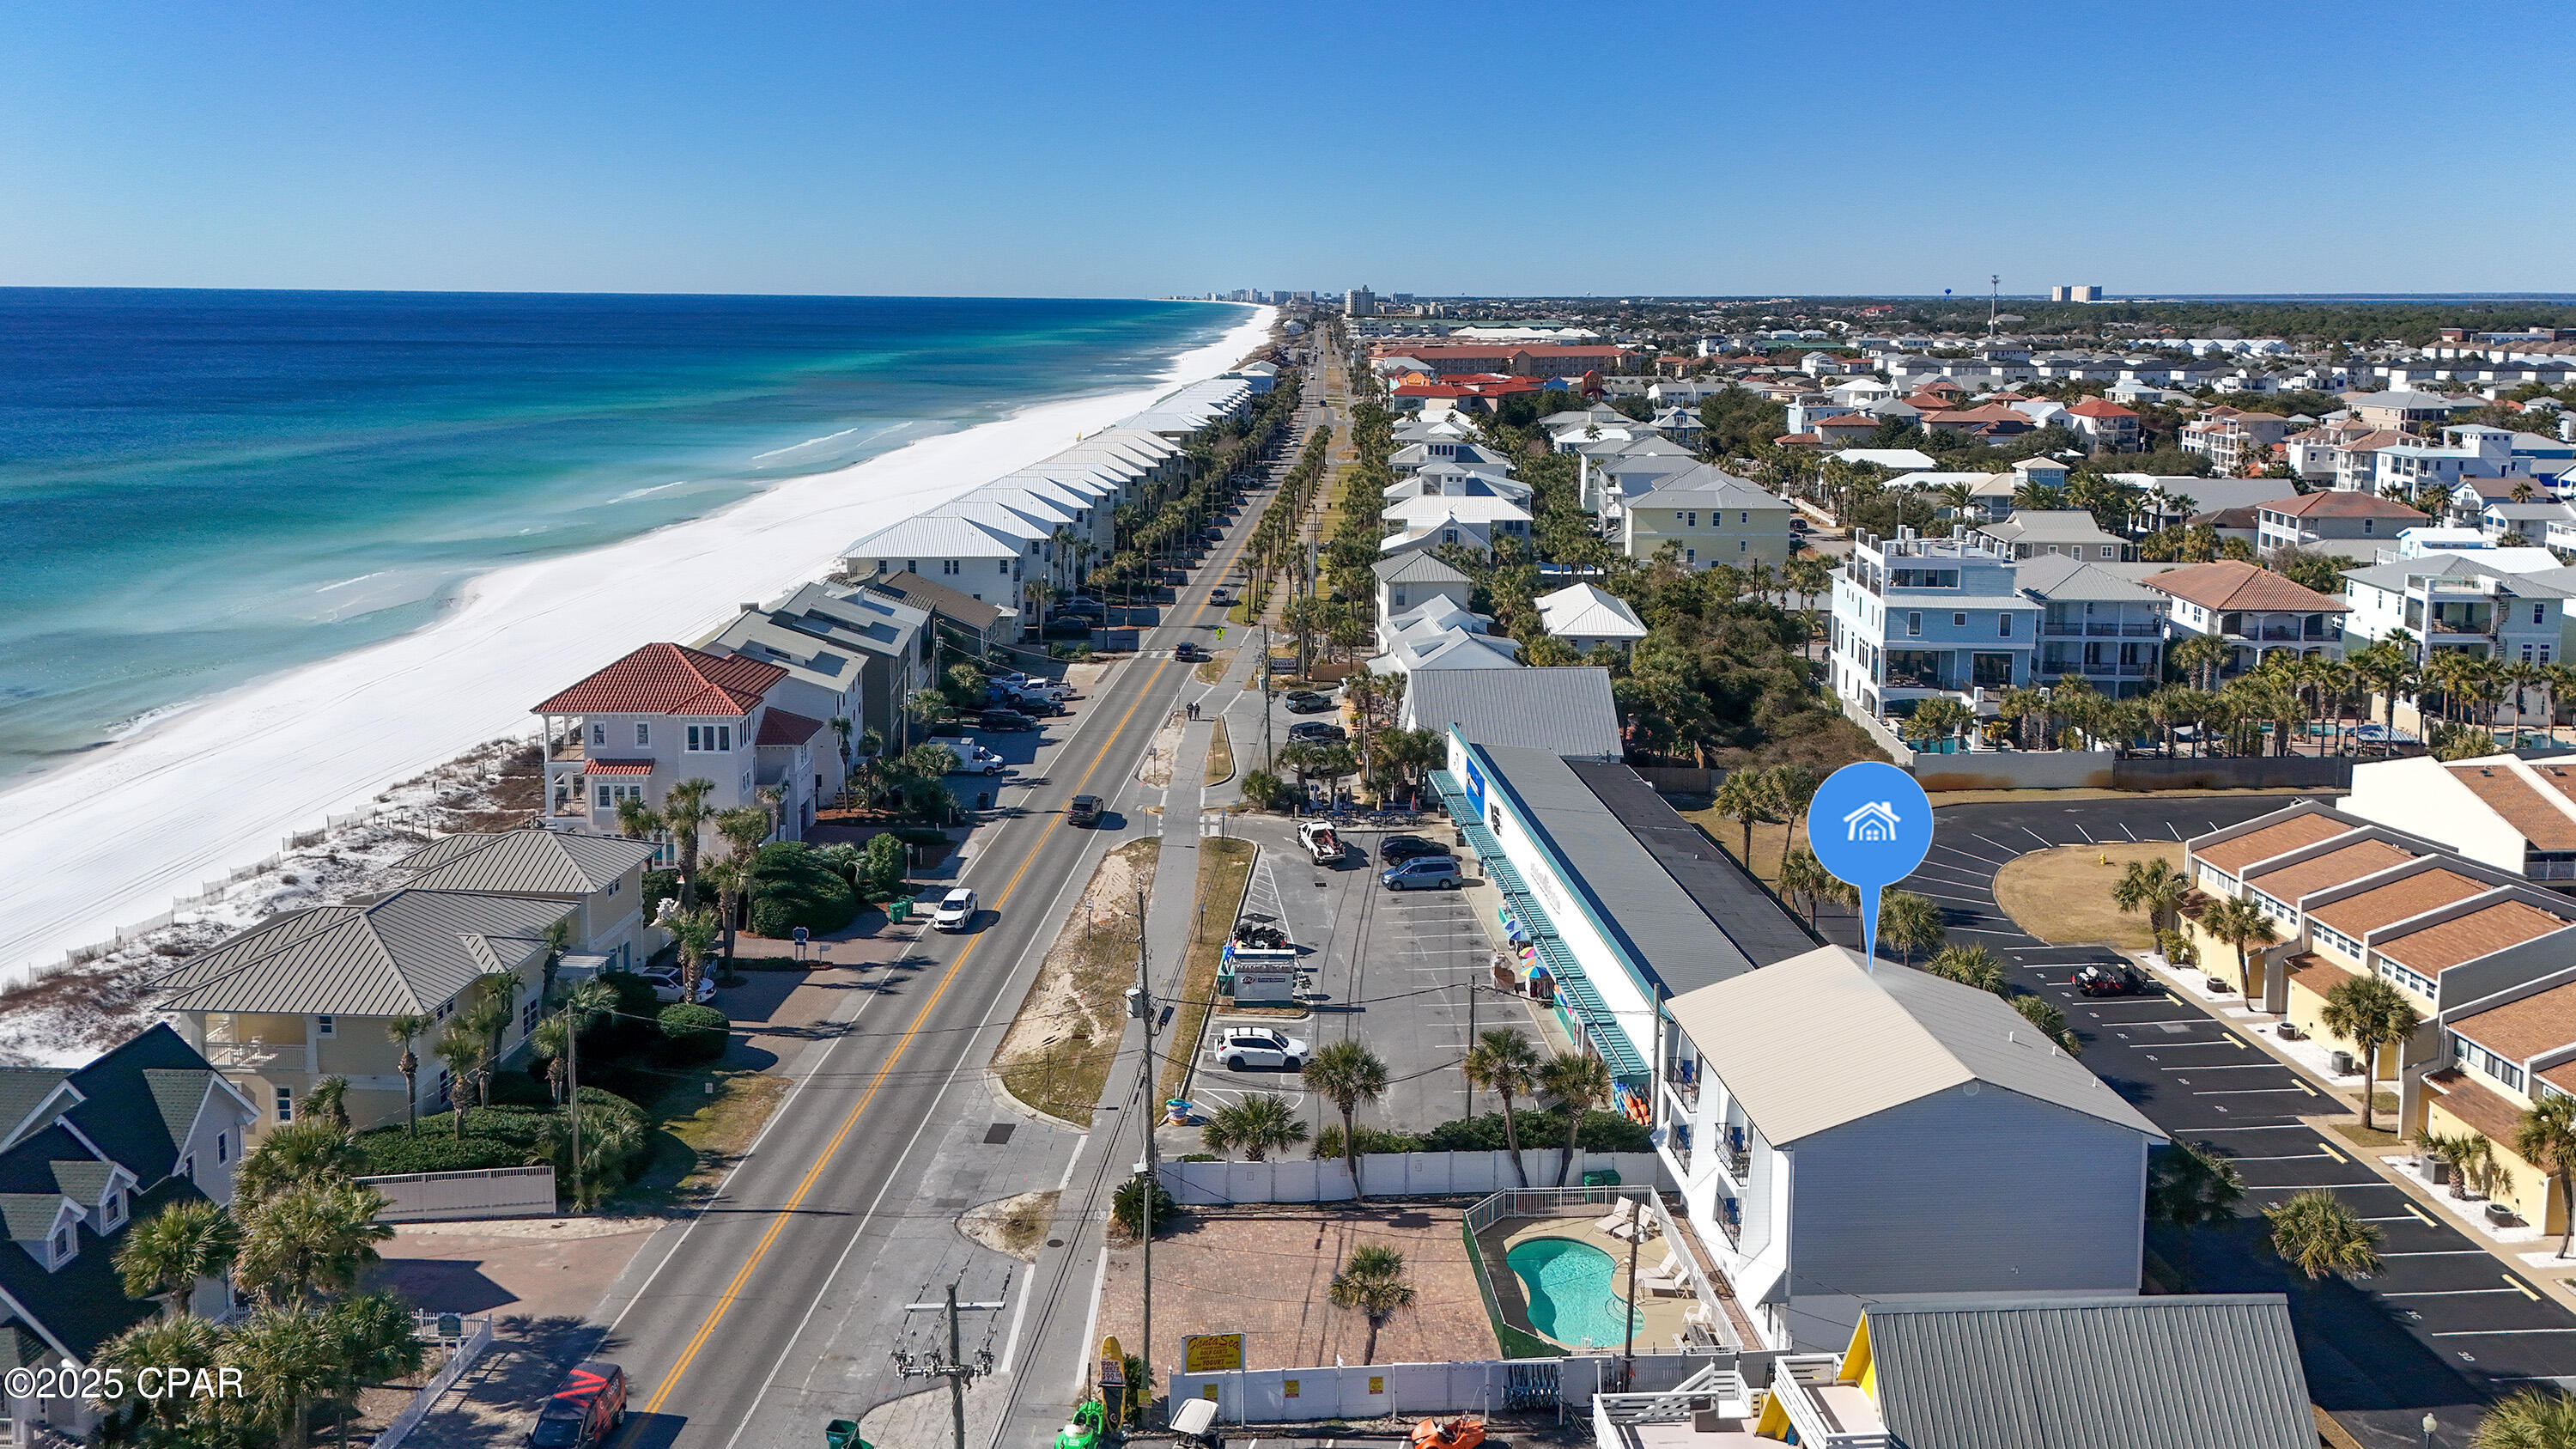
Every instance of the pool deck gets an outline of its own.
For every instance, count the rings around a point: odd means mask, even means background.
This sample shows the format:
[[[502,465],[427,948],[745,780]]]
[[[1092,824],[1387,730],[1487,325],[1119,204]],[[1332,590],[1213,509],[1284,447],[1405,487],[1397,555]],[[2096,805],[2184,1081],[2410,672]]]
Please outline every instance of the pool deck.
[[[1508,1251],[1522,1242],[1540,1238],[1559,1238],[1587,1243],[1609,1254],[1617,1267],[1611,1284],[1615,1293],[1626,1297],[1629,1244],[1595,1228],[1595,1220],[1607,1210],[1582,1216],[1504,1218],[1478,1234],[1479,1245],[1485,1251],[1490,1279],[1507,1321],[1517,1328],[1535,1333],[1521,1279],[1507,1266]],[[1661,1296],[1645,1291],[1641,1282],[1636,1307],[1641,1311],[1635,1342],[1639,1349],[1671,1353],[1688,1326],[1684,1314],[1698,1301],[1692,1295]],[[1662,1261],[1668,1244],[1659,1236],[1637,1246],[1637,1268],[1640,1280]],[[1625,1346],[1624,1341],[1592,1345],[1590,1351],[1617,1353]],[[1586,1347],[1541,1335],[1579,1353]]]

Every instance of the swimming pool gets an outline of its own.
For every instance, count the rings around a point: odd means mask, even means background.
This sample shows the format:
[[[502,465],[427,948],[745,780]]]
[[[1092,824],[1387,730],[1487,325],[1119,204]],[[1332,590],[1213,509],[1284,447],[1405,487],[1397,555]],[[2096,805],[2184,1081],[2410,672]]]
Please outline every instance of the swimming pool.
[[[1606,1252],[1592,1244],[1566,1238],[1537,1237],[1512,1246],[1506,1254],[1506,1263],[1523,1284],[1532,1326],[1541,1333],[1571,1347],[1588,1343],[1606,1347],[1623,1341],[1632,1323],[1642,1326],[1642,1316],[1613,1290],[1619,1264]]]

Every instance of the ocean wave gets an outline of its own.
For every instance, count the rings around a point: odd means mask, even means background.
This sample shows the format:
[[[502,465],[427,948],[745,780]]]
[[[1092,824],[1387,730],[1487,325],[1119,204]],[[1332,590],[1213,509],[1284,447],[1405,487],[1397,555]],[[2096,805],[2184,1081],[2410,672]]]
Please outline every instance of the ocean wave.
[[[854,427],[792,445],[756,454],[749,460],[754,464],[761,464],[776,460],[790,459],[795,455],[836,443],[843,439],[853,437],[867,431],[867,429]]]
[[[611,505],[631,501],[673,489],[688,487],[703,480],[682,479],[667,483],[634,489],[617,495],[608,500]]]

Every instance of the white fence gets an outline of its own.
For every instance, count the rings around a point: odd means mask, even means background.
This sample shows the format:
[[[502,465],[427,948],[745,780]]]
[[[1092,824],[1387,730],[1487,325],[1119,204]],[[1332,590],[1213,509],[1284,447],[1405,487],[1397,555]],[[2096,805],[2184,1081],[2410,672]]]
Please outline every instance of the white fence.
[[[458,1345],[454,1354],[372,1441],[372,1449],[396,1449],[427,1415],[439,1399],[469,1370],[493,1340],[493,1320],[488,1317],[464,1320],[466,1336]]]
[[[1214,1398],[1221,1422],[1273,1423],[1468,1412],[1539,1411],[1586,1406],[1596,1393],[1622,1391],[1623,1360],[1614,1354],[1551,1359],[1338,1366],[1169,1375],[1170,1406],[1189,1398]],[[1626,1391],[1649,1392],[1673,1388],[1715,1363],[1732,1364],[1731,1356],[1638,1355]]]
[[[1326,1202],[1352,1198],[1350,1178],[1342,1159],[1279,1159],[1265,1162],[1167,1162],[1161,1165],[1161,1179],[1178,1203],[1189,1205]],[[1364,1154],[1359,1158],[1364,1189],[1372,1197],[1483,1195],[1523,1186],[1507,1151]],[[1653,1152],[1579,1153],[1568,1183],[1579,1184],[1585,1171],[1617,1170],[1622,1185],[1677,1190],[1661,1158]],[[1532,1186],[1555,1184],[1563,1149],[1523,1150],[1522,1157]]]
[[[372,1177],[359,1180],[379,1192],[389,1204],[376,1220],[390,1222],[552,1215],[556,1210],[555,1172],[552,1166],[525,1167]]]

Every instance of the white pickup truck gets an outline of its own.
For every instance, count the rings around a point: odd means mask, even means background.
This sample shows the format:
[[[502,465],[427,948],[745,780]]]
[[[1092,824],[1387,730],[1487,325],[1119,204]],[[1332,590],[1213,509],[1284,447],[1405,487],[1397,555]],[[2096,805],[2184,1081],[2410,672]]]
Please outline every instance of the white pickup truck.
[[[944,773],[990,775],[998,773],[1005,765],[999,756],[983,748],[970,737],[937,737],[926,742],[947,751],[952,756],[953,765]]]

